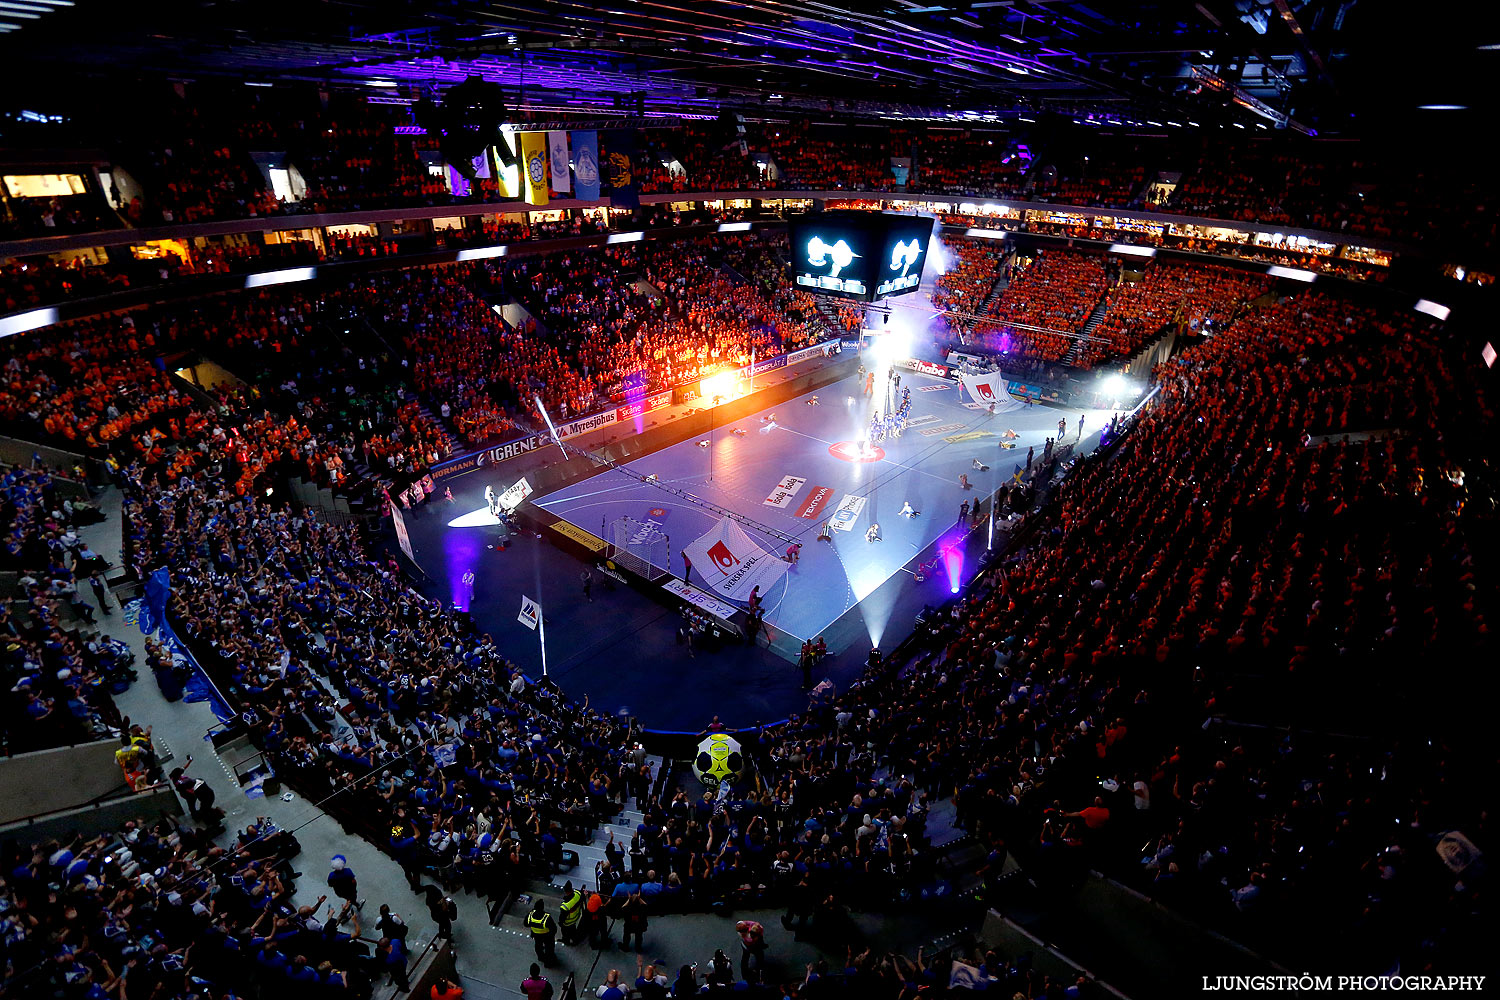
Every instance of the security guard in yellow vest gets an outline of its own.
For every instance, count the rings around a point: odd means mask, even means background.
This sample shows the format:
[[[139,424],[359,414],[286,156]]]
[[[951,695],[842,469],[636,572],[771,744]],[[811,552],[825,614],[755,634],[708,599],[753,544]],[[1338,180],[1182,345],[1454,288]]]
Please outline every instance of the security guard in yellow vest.
[[[564,944],[573,944],[581,939],[582,919],[584,912],[584,897],[582,892],[572,886],[571,881],[567,881],[563,889],[563,897],[560,907],[561,936]]]
[[[550,964],[556,961],[555,948],[556,926],[551,916],[546,911],[544,899],[537,899],[534,908],[526,917],[526,925],[532,936],[536,955],[543,963]]]

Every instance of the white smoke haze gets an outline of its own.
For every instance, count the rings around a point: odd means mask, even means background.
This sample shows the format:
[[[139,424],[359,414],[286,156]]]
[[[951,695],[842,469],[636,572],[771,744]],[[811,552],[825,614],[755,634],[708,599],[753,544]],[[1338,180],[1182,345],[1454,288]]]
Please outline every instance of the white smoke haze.
[[[948,272],[955,262],[954,254],[943,241],[940,234],[942,223],[933,212],[917,212],[916,215],[932,219],[934,224],[928,247],[928,261],[924,281],[931,281]]]

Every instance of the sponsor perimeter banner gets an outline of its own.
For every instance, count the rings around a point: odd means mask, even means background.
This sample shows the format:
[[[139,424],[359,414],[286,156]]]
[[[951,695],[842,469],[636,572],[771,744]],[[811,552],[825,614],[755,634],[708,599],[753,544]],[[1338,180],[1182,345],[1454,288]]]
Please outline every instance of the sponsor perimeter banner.
[[[832,497],[833,489],[825,486],[814,486],[805,499],[799,504],[797,512],[798,517],[808,519],[816,517],[823,509]]]
[[[831,348],[839,348],[840,342],[838,338],[834,338],[793,352],[788,356],[787,364],[796,364],[813,357],[820,356],[827,350]]]
[[[568,193],[571,189],[569,162],[568,133],[564,131],[549,131],[547,135],[550,163],[552,189],[560,193]]]
[[[541,608],[535,601],[523,595],[521,607],[517,620],[522,624],[533,630],[537,629],[541,616]]]
[[[736,373],[741,377],[757,376],[766,372],[786,366],[788,362],[788,356],[784,354],[756,361],[752,364],[743,366]]]
[[[612,409],[603,412],[574,420],[557,426],[558,435],[562,438],[569,438],[612,425],[617,422],[616,411]]]
[[[760,548],[738,524],[722,517],[715,526],[684,549],[693,567],[714,591],[732,600],[746,601],[756,586],[765,591],[788,571],[788,564]]]
[[[404,554],[415,563],[415,560],[403,514],[398,504],[389,502],[393,524],[399,547]]]
[[[579,527],[564,520],[556,520],[552,526],[554,530],[596,553],[603,552],[607,546],[603,540]],[[623,580],[623,577],[616,577]]]
[[[435,466],[430,471],[436,481],[486,465],[505,461],[552,443],[550,434],[536,434],[450,459]],[[626,422],[643,413],[651,412],[672,405],[673,390],[663,390],[646,396],[640,401],[557,425],[558,437],[567,439],[617,423]],[[823,344],[788,355],[781,355],[756,362],[753,369],[756,375],[818,356]],[[741,377],[750,375],[751,367],[747,365],[737,371]]]
[[[763,502],[763,504],[783,509],[787,508],[791,503],[793,499],[807,481],[806,478],[788,475],[783,477]]]
[[[740,609],[717,599],[685,582],[672,577],[662,584],[663,589],[686,601],[701,610],[728,623],[732,623],[732,618]]]
[[[853,528],[868,501],[866,497],[845,494],[830,517],[830,523],[835,530],[849,531]]]
[[[648,395],[638,401],[616,409],[616,422],[623,422],[642,414],[650,412],[671,405],[673,394],[672,390],[665,390],[660,392]]]
[[[440,480],[484,466],[505,461],[552,443],[550,435],[530,435],[440,463],[432,468],[431,473],[435,480]]]
[[[942,378],[952,378],[949,366],[919,359],[909,359],[898,359],[893,363],[897,366],[911,371]]]

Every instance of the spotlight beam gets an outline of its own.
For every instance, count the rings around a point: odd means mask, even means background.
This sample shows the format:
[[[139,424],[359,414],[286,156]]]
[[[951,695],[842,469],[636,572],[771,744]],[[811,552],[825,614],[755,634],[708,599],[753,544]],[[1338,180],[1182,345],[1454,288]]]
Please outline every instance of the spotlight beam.
[[[555,443],[559,448],[563,455],[565,462],[569,457],[567,452],[563,445],[554,425],[541,400],[539,395],[535,395],[534,400],[538,409],[547,425]]]

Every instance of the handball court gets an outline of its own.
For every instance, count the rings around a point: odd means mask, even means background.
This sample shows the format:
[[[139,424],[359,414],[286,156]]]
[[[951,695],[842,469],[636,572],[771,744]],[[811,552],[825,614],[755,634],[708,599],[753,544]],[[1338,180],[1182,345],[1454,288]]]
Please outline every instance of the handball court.
[[[529,674],[541,673],[539,636],[516,620],[522,595],[541,602],[545,616],[549,674],[577,698],[587,694],[600,709],[629,712],[653,727],[697,730],[716,712],[734,726],[776,720],[807,706],[795,657],[803,639],[824,636],[832,653],[814,675],[843,687],[857,676],[873,643],[891,648],[909,632],[916,611],[949,597],[953,582],[973,575],[960,546],[918,583],[912,571],[960,536],[960,504],[978,501],[1009,480],[1031,445],[1039,454],[1063,417],[1076,435],[1078,412],[1013,404],[995,414],[967,405],[956,383],[903,371],[900,385],[912,389],[908,427],[899,439],[888,435],[865,461],[852,461],[868,431],[868,414],[884,401],[863,397],[863,378],[851,377],[715,428],[710,449],[693,438],[530,500],[542,511],[604,538],[620,517],[659,526],[674,576],[683,576],[682,549],[717,523],[717,513],[662,486],[735,512],[801,541],[800,558],[762,598],[776,646],[732,644],[690,655],[675,639],[681,615],[644,594],[594,573],[591,602],[584,599],[580,576],[586,564],[527,531],[512,535],[507,550],[495,547],[499,528],[455,525],[484,510],[484,487],[502,490],[520,471],[477,470],[450,480],[456,502],[427,504],[408,514],[409,528],[430,596],[465,608]],[[828,542],[817,539],[823,526],[851,496],[858,511]],[[765,503],[787,479],[802,480],[783,507]],[[788,543],[746,527],[759,546],[780,555]],[[717,598],[695,567],[689,582]],[[972,555],[983,550],[983,532],[967,547]],[[871,523],[879,524],[880,541],[866,540]],[[962,490],[959,475],[968,475],[972,489]],[[906,502],[920,515],[899,515]]]
[[[657,525],[670,540],[671,573],[683,576],[682,548],[711,528],[719,518],[712,510],[660,487],[666,485],[780,531],[801,543],[800,557],[763,598],[767,625],[799,639],[816,638],[957,526],[962,502],[973,504],[1009,479],[1031,445],[1040,453],[1045,437],[1055,433],[1062,411],[1010,403],[998,414],[964,405],[957,385],[914,373],[902,373],[902,386],[912,389],[909,426],[899,438],[888,435],[860,460],[870,406],[857,375],[715,430],[709,448],[692,439],[566,487],[535,501],[539,507],[605,539],[620,517]],[[862,608],[871,639],[879,639],[891,608]],[[772,553],[783,554],[789,543],[747,528],[754,541]],[[849,525],[821,541],[818,534],[829,519]],[[696,565],[688,581],[713,594]],[[832,517],[840,507],[859,509],[852,516]],[[867,540],[870,524],[879,525],[879,541]],[[967,475],[972,488],[962,489],[960,475]],[[919,515],[902,516],[906,503]],[[974,469],[975,458],[989,470]]]

